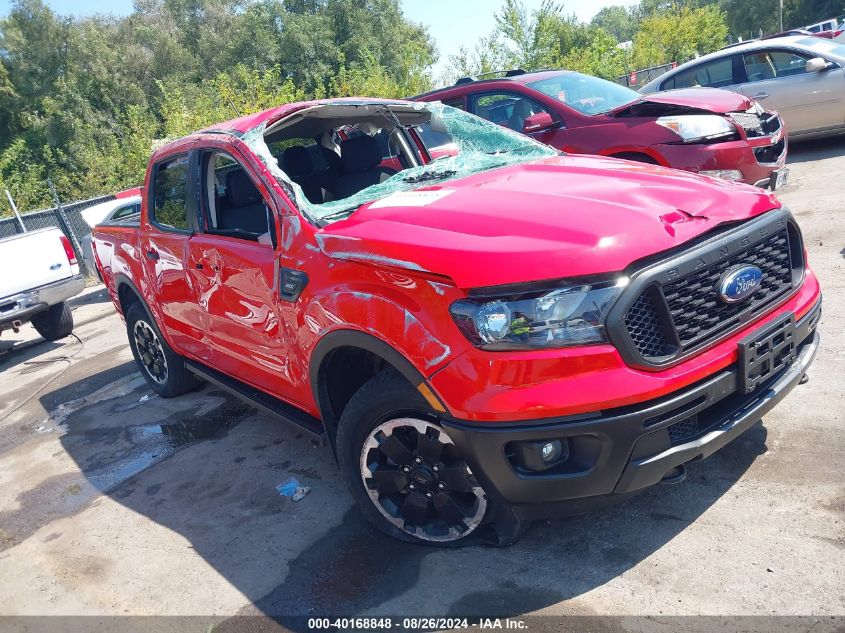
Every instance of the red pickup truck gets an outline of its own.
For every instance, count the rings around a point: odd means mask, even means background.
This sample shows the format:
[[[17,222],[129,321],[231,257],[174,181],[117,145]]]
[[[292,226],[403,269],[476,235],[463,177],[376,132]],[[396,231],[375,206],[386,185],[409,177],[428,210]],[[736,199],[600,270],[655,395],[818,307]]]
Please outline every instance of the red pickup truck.
[[[533,518],[582,508],[587,502],[617,499],[657,482],[682,480],[686,464],[706,457],[753,425],[802,380],[818,346],[821,299],[795,219],[772,194],[747,186],[620,159],[566,155],[515,132],[445,105],[366,99],[343,99],[290,104],[214,126],[160,148],[149,161],[140,215],[94,229],[96,263],[127,326],[129,343],[146,381],[163,397],[176,396],[208,380],[328,441],[361,512],[377,527],[400,539],[449,545],[487,537],[501,544],[514,541]],[[423,138],[449,143],[451,151],[433,159]]]

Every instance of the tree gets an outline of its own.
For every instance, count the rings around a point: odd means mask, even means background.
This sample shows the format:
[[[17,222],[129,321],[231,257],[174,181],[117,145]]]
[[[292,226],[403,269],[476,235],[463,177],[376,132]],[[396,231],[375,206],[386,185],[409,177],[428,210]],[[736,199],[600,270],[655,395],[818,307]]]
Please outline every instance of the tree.
[[[496,28],[490,36],[483,38],[472,52],[462,49],[460,53],[450,59],[453,76],[470,76],[495,70],[518,68],[529,71],[546,68],[567,68],[606,78],[614,78],[626,72],[626,53],[617,47],[616,39],[603,29],[581,23],[574,15],[565,15],[560,4],[546,0],[538,9],[530,14],[520,0],[507,0],[499,13],[495,14]]]
[[[669,11],[653,14],[642,21],[633,41],[632,63],[635,68],[642,68],[674,61],[683,62],[697,55],[705,54],[718,49],[725,44],[728,32],[724,15],[717,5],[708,5],[698,8],[674,5]]]
[[[57,16],[39,0],[14,0],[8,16],[0,20],[0,187],[8,186],[23,210],[51,204],[45,180],[51,177],[62,200],[77,199],[108,193],[140,183],[155,138],[185,134],[213,123],[293,100],[353,93],[401,97],[430,88],[429,70],[436,57],[427,29],[404,18],[399,0],[136,0],[134,13],[121,19],[104,16],[71,19]]]
[[[636,18],[629,10],[619,4],[602,8],[591,20],[590,25],[595,28],[600,28],[604,30],[615,38],[617,42],[624,42],[632,39],[637,27],[637,22]]]
[[[771,34],[780,31],[778,3],[771,0],[720,0],[720,6],[726,15],[726,21],[732,34],[745,37],[756,36],[762,31],[763,34]],[[845,14],[845,2],[841,0],[784,0],[784,29],[799,28],[826,18],[836,18]]]

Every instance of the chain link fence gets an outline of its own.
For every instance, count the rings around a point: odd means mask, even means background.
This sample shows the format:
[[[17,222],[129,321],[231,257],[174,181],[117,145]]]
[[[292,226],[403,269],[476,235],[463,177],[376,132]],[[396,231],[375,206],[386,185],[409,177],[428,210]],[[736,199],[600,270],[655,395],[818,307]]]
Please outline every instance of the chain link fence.
[[[95,272],[86,269],[80,248],[83,237],[90,233],[91,229],[82,217],[81,212],[89,207],[117,198],[113,194],[87,200],[64,204],[58,207],[20,214],[27,231],[31,231],[46,228],[53,227],[61,229],[69,239],[75,250],[81,271],[89,276],[94,276]],[[16,218],[12,217],[0,219],[0,239],[12,236],[23,232]]]
[[[617,77],[615,81],[620,84],[636,90],[658,77],[664,74],[677,66],[677,62],[670,63],[643,69],[632,71],[623,76]]]

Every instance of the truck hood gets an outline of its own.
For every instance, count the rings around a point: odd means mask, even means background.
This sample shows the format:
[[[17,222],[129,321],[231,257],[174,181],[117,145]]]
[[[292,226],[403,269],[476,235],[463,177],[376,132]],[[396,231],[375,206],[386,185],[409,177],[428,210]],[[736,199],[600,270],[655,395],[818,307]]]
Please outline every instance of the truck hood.
[[[753,100],[746,96],[725,90],[713,88],[689,88],[660,92],[644,96],[634,101],[613,110],[609,114],[616,116],[626,116],[646,108],[642,107],[647,104],[649,112],[652,116],[659,116],[659,106],[666,106],[666,115],[680,113],[684,110],[688,110],[692,113],[701,111],[721,114],[745,111],[753,105]]]
[[[451,279],[459,288],[471,288],[621,271],[634,261],[678,246],[726,222],[743,220],[780,206],[774,196],[755,188],[645,164],[600,157],[560,156],[493,170],[419,190],[395,194],[365,205],[348,218],[321,229],[315,236],[323,253],[335,258],[424,272]]]

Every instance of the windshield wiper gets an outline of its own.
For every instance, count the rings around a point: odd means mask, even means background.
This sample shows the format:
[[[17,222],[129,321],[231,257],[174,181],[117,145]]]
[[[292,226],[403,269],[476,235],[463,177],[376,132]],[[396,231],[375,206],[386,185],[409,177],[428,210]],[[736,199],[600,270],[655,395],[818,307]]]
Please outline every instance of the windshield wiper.
[[[410,176],[402,179],[405,182],[414,184],[417,183],[434,180],[438,180],[451,177],[457,174],[457,170],[446,170],[442,171],[425,173],[414,176]]]

